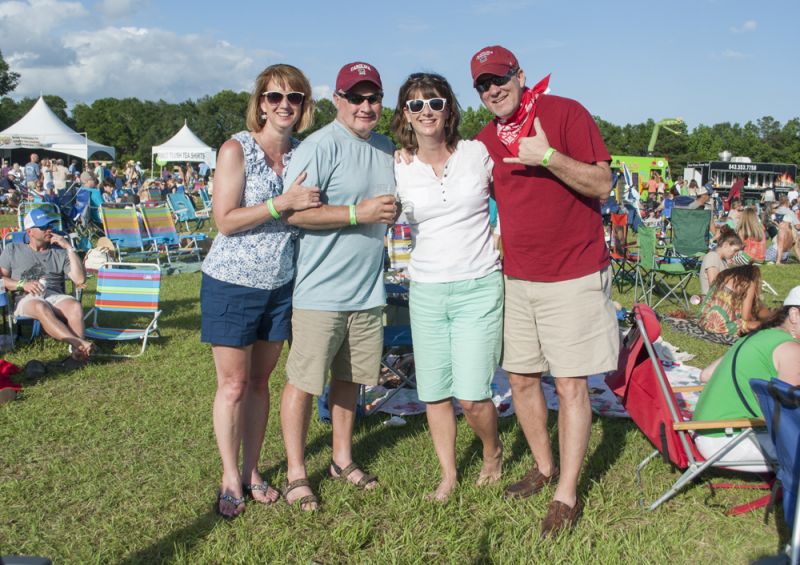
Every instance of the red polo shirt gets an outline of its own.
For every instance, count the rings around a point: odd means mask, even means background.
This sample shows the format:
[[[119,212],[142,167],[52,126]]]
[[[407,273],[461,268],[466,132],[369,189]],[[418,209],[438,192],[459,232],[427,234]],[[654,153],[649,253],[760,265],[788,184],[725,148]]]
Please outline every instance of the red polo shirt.
[[[501,224],[505,274],[520,279],[539,282],[552,282],[574,279],[602,270],[610,264],[598,201],[575,192],[544,167],[531,167],[504,163],[502,158],[513,156],[497,137],[496,125],[493,120],[475,137],[485,144],[494,162],[494,192]],[[576,160],[591,163],[611,160],[598,128],[589,112],[575,100],[544,94],[537,103],[536,114],[552,148]]]

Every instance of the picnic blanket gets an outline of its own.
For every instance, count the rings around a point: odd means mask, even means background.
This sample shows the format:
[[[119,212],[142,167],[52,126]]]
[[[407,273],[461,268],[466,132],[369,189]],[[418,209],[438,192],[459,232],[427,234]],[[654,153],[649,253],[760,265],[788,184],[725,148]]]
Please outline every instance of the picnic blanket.
[[[661,319],[666,322],[675,331],[722,345],[732,345],[738,337],[725,334],[719,334],[708,332],[698,326],[696,320],[670,317],[665,317]]]
[[[684,364],[694,356],[681,351],[660,338],[654,345],[670,382],[674,386],[689,386],[699,384],[699,377],[701,369]],[[605,373],[588,376],[588,384],[592,411],[599,416],[618,417],[629,417],[617,398],[605,383]],[[399,391],[380,407],[379,411],[398,416],[406,416],[425,413],[425,404],[418,399],[416,390],[406,388]],[[511,392],[507,373],[499,366],[494,375],[492,386],[492,398],[500,417],[507,417],[514,414]],[[545,375],[541,381],[548,408],[557,412],[559,405],[553,376]],[[691,414],[697,401],[698,393],[677,394],[680,410],[686,414]],[[366,394],[367,405],[377,401],[390,391],[380,385],[367,387]],[[460,405],[454,400],[454,406],[457,414],[461,413]]]

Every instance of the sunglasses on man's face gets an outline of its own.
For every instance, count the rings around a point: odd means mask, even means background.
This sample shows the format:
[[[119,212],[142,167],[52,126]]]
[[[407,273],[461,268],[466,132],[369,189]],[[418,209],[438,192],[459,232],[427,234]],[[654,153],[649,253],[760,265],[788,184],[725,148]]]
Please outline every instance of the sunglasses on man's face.
[[[274,105],[280,104],[285,97],[291,105],[301,105],[304,99],[304,93],[300,92],[292,92],[284,93],[277,91],[266,91],[261,94],[266,97],[267,102]]]
[[[438,98],[424,99],[414,99],[406,101],[406,106],[411,114],[421,113],[426,103],[429,107],[431,111],[440,112],[444,110],[446,103],[446,98]]]
[[[478,81],[475,87],[478,93],[482,94],[488,91],[492,85],[498,86],[502,86],[506,84],[518,73],[518,69],[512,67],[506,75],[501,76],[491,75],[483,79]]]
[[[380,103],[383,97],[383,93],[380,92],[369,95],[364,95],[348,92],[336,92],[337,96],[346,99],[348,103],[359,106],[366,100],[370,105],[374,105]]]

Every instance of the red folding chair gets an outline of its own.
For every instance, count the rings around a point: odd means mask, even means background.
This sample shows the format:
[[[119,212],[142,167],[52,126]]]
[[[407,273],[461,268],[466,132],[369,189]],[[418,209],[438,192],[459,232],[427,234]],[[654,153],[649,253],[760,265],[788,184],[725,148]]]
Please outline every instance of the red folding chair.
[[[748,418],[713,421],[693,421],[685,409],[681,412],[676,393],[701,391],[702,386],[672,387],[652,344],[660,336],[661,328],[655,312],[645,304],[635,304],[633,308],[634,325],[626,337],[621,352],[617,371],[606,378],[606,383],[619,398],[629,415],[655,448],[636,468],[637,481],[641,492],[640,504],[646,507],[641,475],[645,466],[661,454],[664,461],[684,472],[667,491],[649,505],[648,510],[653,510],[672,497],[711,467],[741,466],[763,466],[765,461],[725,461],[724,456],[740,443],[754,434],[754,427],[765,427],[764,419]],[[702,456],[695,445],[692,431],[721,429],[743,430],[735,438],[707,459]],[[769,495],[757,501],[732,509],[729,514],[741,513],[767,504],[770,499]],[[739,488],[733,484],[711,486],[713,488]],[[769,489],[772,485],[764,484],[757,488]],[[746,485],[742,488],[754,488]]]

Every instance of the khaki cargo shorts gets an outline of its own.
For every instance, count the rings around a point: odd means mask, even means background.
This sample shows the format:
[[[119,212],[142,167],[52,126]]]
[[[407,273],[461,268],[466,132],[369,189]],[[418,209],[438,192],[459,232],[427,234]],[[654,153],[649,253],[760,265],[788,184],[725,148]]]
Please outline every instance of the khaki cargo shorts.
[[[294,309],[292,315],[292,342],[286,365],[287,379],[292,385],[310,394],[321,395],[329,372],[333,379],[367,385],[377,385],[380,369],[380,363],[383,347],[383,305],[367,310],[342,312]]]
[[[505,284],[504,349],[501,365],[506,371],[521,374],[538,373],[548,371],[555,377],[581,377],[617,369],[620,339],[615,309],[611,300],[611,267],[573,280],[553,282],[532,282],[506,276]]]

